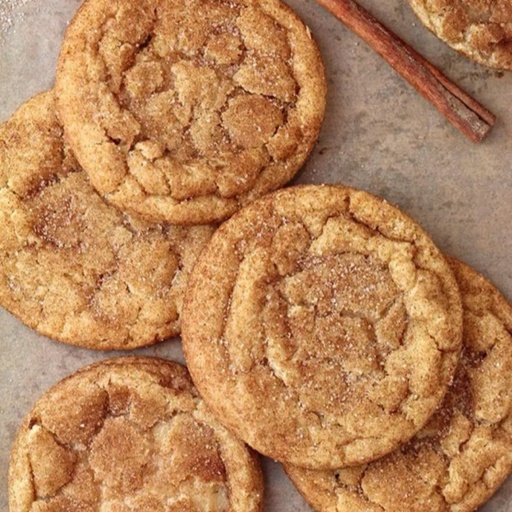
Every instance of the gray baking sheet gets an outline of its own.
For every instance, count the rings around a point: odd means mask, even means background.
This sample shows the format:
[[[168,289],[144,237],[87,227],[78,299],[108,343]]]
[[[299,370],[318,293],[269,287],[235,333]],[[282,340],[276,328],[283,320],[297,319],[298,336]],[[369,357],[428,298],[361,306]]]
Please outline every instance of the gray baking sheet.
[[[329,88],[327,113],[319,141],[308,162],[295,181],[303,183],[341,183],[365,189],[395,203],[427,229],[442,250],[468,263],[492,280],[510,301],[512,297],[512,74],[489,70],[462,57],[434,37],[415,18],[405,0],[366,0],[360,2],[379,19],[426,57],[454,81],[497,115],[497,122],[484,142],[474,145],[449,125],[440,114],[403,80],[367,46],[312,0],[288,0],[309,26],[324,56]],[[120,354],[90,351],[65,345],[37,335],[0,307],[0,510],[8,510],[7,479],[10,447],[21,419],[38,397],[52,384],[87,363]],[[79,0],[0,0],[0,122],[5,120],[25,99],[52,86],[59,47],[67,23],[79,5]],[[266,496],[265,510],[269,512],[305,512],[311,510],[289,482],[277,463],[265,459]],[[509,479],[492,500],[481,509],[486,512],[512,512],[512,479]],[[179,338],[134,353],[164,357],[183,362]]]

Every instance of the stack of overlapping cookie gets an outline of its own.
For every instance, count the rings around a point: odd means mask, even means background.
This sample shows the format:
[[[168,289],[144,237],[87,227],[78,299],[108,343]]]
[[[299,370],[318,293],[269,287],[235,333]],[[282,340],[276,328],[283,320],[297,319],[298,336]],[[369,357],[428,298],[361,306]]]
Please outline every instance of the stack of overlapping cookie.
[[[201,395],[223,423],[256,450],[283,463],[294,484],[317,511],[472,511],[490,497],[512,470],[512,307],[491,284],[464,264],[443,256],[420,226],[388,203],[364,192],[338,186],[305,186],[283,189],[249,205],[219,228],[200,256],[189,281],[182,320],[182,335],[188,367]]]
[[[317,138],[325,107],[325,80],[321,58],[307,28],[291,10],[276,0],[224,2],[149,0],[115,1],[91,0],[84,3],[66,33],[61,51],[55,89],[31,100],[2,126],[0,153],[2,283],[0,300],[11,312],[42,333],[65,342],[101,349],[126,349],[146,345],[179,334],[179,319],[185,282],[196,257],[218,223],[251,200],[287,183],[300,168]]]
[[[134,0],[86,0],[68,29],[61,50],[55,88],[28,101],[0,129],[0,303],[29,326],[58,341],[94,349],[133,349],[179,335],[183,297],[190,270],[218,224],[245,204],[287,183],[304,163],[318,136],[325,108],[326,85],[321,57],[308,29],[288,7],[276,0],[254,1]],[[60,383],[42,397],[23,423],[12,452],[9,489],[11,511],[136,510],[260,510],[262,502],[262,477],[258,461],[250,450],[207,412],[185,369],[170,361],[126,358],[91,366]]]
[[[55,90],[33,98],[0,128],[0,302],[25,323],[59,341],[97,349],[132,349],[180,334],[189,371],[170,361],[135,356],[110,360],[84,368],[49,390],[26,417],[13,448],[9,483],[11,511],[254,511],[262,509],[263,484],[259,463],[250,448],[281,462],[300,492],[319,511],[471,511],[486,500],[512,470],[512,308],[491,284],[463,264],[445,257],[417,223],[381,198],[343,186],[299,186],[282,189],[304,163],[318,135],[325,107],[325,81],[321,59],[309,32],[296,15],[278,1],[86,0],[68,29],[61,52]]]

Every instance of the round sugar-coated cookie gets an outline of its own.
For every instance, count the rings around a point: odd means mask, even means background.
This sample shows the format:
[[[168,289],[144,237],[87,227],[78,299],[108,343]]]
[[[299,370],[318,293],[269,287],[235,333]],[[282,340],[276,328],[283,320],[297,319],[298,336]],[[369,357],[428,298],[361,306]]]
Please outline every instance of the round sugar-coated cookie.
[[[150,344],[178,334],[180,330],[180,313],[187,278],[198,254],[214,231],[214,226],[176,227],[148,223],[131,218],[104,202],[91,185],[64,142],[62,129],[57,119],[53,91],[37,96],[22,106],[0,129],[0,304],[28,325],[46,336],[68,343],[96,349],[129,349]]]
[[[425,428],[411,441],[385,458],[370,464],[330,471],[314,471],[286,465],[287,472],[298,489],[317,511],[341,512],[472,512],[489,498],[512,471],[512,307],[493,285],[471,268],[455,260],[450,260],[462,293],[464,316],[462,356],[453,382],[440,408]]]
[[[364,192],[340,186],[309,186],[285,188],[249,205],[221,226],[199,257],[189,280],[182,316],[182,338],[189,369],[197,387],[219,418],[253,448],[274,459],[312,468],[332,468],[369,461],[391,451],[422,428],[441,401],[455,370],[461,345],[462,319],[459,291],[448,264],[425,232],[412,220],[385,201]]]
[[[20,427],[11,454],[9,477],[9,504],[11,512],[96,511],[137,512],[257,512],[262,510],[263,483],[259,461],[252,451],[214,419],[198,395],[185,368],[176,363],[160,359],[141,357],[125,357],[105,361],[88,366],[59,382],[39,399]]]
[[[56,80],[60,113],[70,145],[95,188],[109,201],[126,211],[135,212],[154,220],[183,224],[199,224],[224,219],[251,200],[279,187],[291,179],[305,161],[317,138],[325,110],[326,83],[321,58],[309,30],[291,9],[277,0],[86,0],[69,26],[62,45]]]
[[[410,5],[423,24],[442,40],[456,50],[473,60],[488,67],[504,70],[512,70],[512,0],[483,1],[479,0],[409,0]]]

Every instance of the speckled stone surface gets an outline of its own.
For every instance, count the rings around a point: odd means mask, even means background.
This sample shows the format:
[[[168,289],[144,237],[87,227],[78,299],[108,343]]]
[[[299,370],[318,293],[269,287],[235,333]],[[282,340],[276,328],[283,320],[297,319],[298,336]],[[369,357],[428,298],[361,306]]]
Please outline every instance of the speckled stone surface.
[[[438,40],[419,23],[404,0],[361,0],[361,4],[440,68],[443,72],[497,115],[498,120],[487,138],[480,144],[472,144],[450,126],[440,114],[406,83],[375,53],[312,0],[290,0],[289,4],[302,16],[316,38],[325,60],[329,91],[326,117],[319,142],[295,183],[341,183],[365,189],[396,204],[426,228],[440,249],[468,263],[491,280],[508,299],[512,301],[512,239],[510,227],[512,219],[512,171],[510,161],[512,138],[512,74],[492,71],[467,60]],[[2,309],[0,315],[0,510],[7,510],[7,475],[10,446],[22,417],[41,394],[57,380],[87,363],[114,355],[70,347],[45,339],[22,325]],[[0,121],[5,120],[25,99],[52,86],[60,42],[67,23],[80,3],[76,0],[0,0]],[[306,512],[310,510],[276,463],[264,460],[267,491],[265,511]],[[486,512],[512,511],[512,483],[511,478],[482,510]],[[157,355],[183,362],[179,340],[171,340],[133,354]]]

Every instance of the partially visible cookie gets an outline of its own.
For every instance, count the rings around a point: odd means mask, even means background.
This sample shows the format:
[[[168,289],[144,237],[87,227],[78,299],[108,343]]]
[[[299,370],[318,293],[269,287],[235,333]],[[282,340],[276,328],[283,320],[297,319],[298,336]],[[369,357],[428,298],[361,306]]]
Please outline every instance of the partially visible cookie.
[[[464,332],[462,356],[454,381],[440,409],[424,429],[412,440],[398,451],[372,464],[332,471],[310,471],[288,465],[285,469],[298,489],[316,510],[335,512],[457,512],[471,512],[484,503],[497,489],[512,471],[512,307],[493,285],[469,267],[455,260],[450,260],[461,290],[464,312]]]
[[[418,17],[435,35],[461,53],[479,63],[490,67],[505,70],[512,70],[512,0],[487,1],[477,0],[408,0],[411,6]]]
[[[362,191],[340,186],[304,186],[283,189],[250,204],[222,225],[201,254],[188,282],[182,317],[182,336],[184,351],[192,377],[205,400],[223,422],[256,450],[274,459],[312,468],[332,468],[375,459],[389,452],[420,430],[440,403],[457,364],[461,344],[462,316],[459,292],[450,267],[426,233],[416,223],[387,202]]]
[[[39,399],[22,424],[12,449],[9,478],[9,503],[11,512],[94,511],[131,512],[256,512],[262,510],[263,484],[259,462],[252,452],[213,418],[198,395],[185,368],[176,363],[154,358],[126,357],[108,360],[88,366],[56,384]]]
[[[324,114],[326,89],[324,70],[318,50],[307,27],[287,5],[275,0],[86,0],[71,23],[64,38],[56,77],[60,113],[71,147],[95,188],[109,201],[126,211],[135,212],[153,220],[182,224],[196,224],[222,220],[250,201],[287,183],[302,165],[316,141]]]
[[[28,325],[43,334],[67,343],[98,349],[130,349],[152,343],[179,334],[181,305],[188,274],[198,254],[213,232],[213,226],[179,227],[151,224],[131,219],[103,201],[90,184],[63,140],[62,128],[55,115],[55,100],[53,92],[48,92],[34,98],[24,105],[6,122],[0,126],[0,291],[0,304]]]

